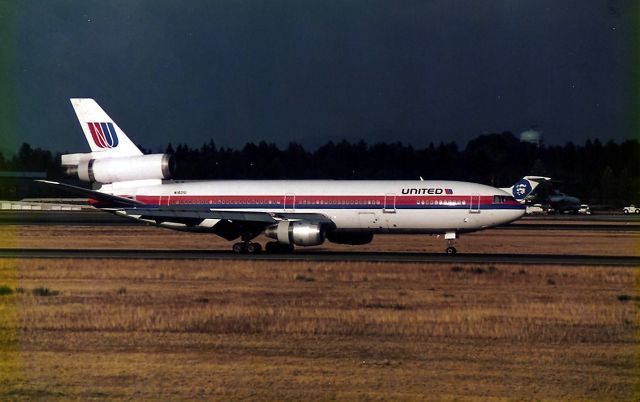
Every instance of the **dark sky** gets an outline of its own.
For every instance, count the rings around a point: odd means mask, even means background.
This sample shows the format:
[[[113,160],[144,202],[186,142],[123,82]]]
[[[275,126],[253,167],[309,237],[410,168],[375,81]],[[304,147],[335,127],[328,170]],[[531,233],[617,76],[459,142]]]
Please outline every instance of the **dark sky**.
[[[401,141],[420,147],[430,142],[455,141],[464,146],[468,140],[484,132],[522,131],[536,125],[547,143],[583,142],[588,138],[623,140],[634,137],[633,99],[638,95],[637,64],[633,62],[638,9],[633,1],[540,0],[334,1],[265,1],[261,0],[207,1],[25,1],[15,2],[13,59],[16,120],[15,147],[22,142],[57,151],[88,151],[68,97],[94,97],[133,140],[156,151],[170,142],[199,145],[212,138],[218,145],[240,147],[246,142],[265,140],[283,146],[292,140],[312,148],[331,140]]]

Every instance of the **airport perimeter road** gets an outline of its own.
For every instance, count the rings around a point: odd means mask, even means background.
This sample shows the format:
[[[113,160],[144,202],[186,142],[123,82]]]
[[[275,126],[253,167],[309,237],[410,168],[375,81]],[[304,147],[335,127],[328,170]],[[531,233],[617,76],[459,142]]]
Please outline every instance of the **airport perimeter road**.
[[[84,250],[64,249],[0,249],[0,258],[62,258],[85,259],[185,259],[208,260],[248,260],[271,261],[310,261],[333,262],[382,262],[405,263],[483,263],[506,264],[544,264],[577,265],[640,266],[640,257],[626,256],[603,256],[524,254],[462,254],[451,256],[444,254],[412,253],[375,253],[353,252],[316,252],[302,251],[289,254],[269,254],[263,253],[252,255],[236,254],[226,251],[178,250],[167,250],[163,249],[151,250],[95,249]]]

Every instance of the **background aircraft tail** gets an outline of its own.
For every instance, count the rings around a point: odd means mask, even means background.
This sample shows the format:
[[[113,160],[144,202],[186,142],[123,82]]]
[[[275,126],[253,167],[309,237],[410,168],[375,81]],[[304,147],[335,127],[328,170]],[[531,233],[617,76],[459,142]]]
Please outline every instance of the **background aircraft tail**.
[[[138,148],[97,103],[94,99],[88,98],[74,98],[70,99],[87,141],[90,147],[94,158],[136,156],[143,154]]]
[[[537,176],[525,176],[517,182],[512,186],[508,188],[502,188],[500,189],[511,194],[518,202],[523,203],[528,195],[530,195],[541,182],[551,181],[551,178],[547,177]]]

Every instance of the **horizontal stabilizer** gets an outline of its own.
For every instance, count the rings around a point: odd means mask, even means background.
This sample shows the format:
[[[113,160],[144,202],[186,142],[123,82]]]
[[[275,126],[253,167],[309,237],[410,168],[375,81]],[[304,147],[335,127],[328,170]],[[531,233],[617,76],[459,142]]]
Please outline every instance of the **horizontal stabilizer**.
[[[43,180],[35,180],[35,182],[60,189],[60,190],[85,196],[92,199],[113,205],[113,207],[124,207],[141,206],[146,204],[141,202],[127,198],[104,193],[93,190],[53,181]]]

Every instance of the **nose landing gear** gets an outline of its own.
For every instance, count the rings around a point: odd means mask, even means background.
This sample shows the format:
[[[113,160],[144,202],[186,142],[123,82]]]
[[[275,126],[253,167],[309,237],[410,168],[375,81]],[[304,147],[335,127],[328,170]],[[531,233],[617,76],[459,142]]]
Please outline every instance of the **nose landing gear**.
[[[447,240],[447,242],[448,246],[446,250],[446,254],[450,255],[454,255],[457,253],[457,249],[454,247],[455,241],[457,238],[457,233],[455,232],[448,232],[446,233],[445,234],[445,240]]]

